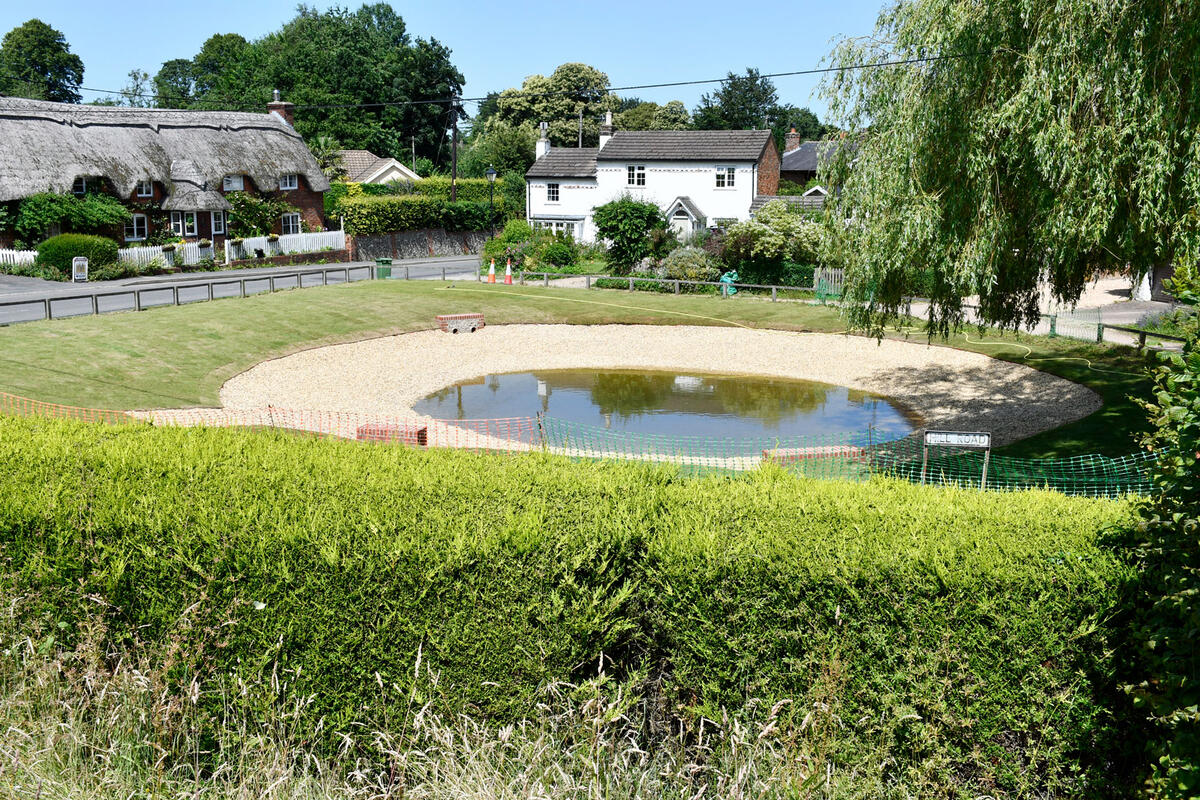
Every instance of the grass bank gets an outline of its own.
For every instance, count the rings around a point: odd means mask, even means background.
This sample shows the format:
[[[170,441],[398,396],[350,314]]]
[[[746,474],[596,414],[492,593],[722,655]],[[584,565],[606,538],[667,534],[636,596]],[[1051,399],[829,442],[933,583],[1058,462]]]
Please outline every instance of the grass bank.
[[[261,361],[305,348],[430,328],[436,314],[484,311],[489,324],[521,323],[742,325],[800,331],[841,332],[846,328],[835,307],[773,302],[753,297],[666,296],[642,292],[583,291],[459,283],[451,289],[439,282],[374,281],[365,283],[112,315],[26,324],[0,329],[0,389],[53,402],[105,408],[154,408],[218,404],[218,388],[227,379]],[[955,335],[948,345],[1020,362],[1084,384],[1101,394],[1106,407],[1086,419],[1006,448],[1009,454],[1026,457],[1062,457],[1094,452],[1117,457],[1133,451],[1146,415],[1129,398],[1147,395],[1149,384],[1141,375],[1147,358],[1128,348],[1041,337],[971,333]],[[888,335],[925,343],[924,333],[913,330]]]
[[[1129,522],[1128,505],[1041,493],[976,493],[880,481],[862,485],[805,481],[771,469],[744,479],[680,480],[641,464],[578,464],[543,456],[514,458],[294,439],[273,433],[90,426],[56,420],[0,419],[0,549],[4,606],[13,615],[0,677],[9,696],[26,699],[40,691],[30,675],[55,675],[44,701],[8,702],[9,724],[32,726],[36,708],[49,722],[113,729],[87,715],[117,715],[143,737],[121,757],[149,776],[181,763],[201,780],[217,759],[237,761],[229,769],[273,768],[253,758],[308,754],[349,774],[366,758],[378,774],[408,776],[423,741],[417,719],[468,725],[502,757],[534,742],[559,748],[537,760],[550,776],[559,751],[617,760],[617,743],[633,741],[646,758],[621,750],[652,781],[663,758],[712,764],[710,794],[721,794],[721,780],[769,775],[777,796],[1117,796],[1130,784],[1120,768],[1122,726],[1112,619],[1131,571],[1101,543],[1101,531]],[[91,694],[69,703],[73,675],[122,675],[137,666],[145,691],[116,711]],[[758,728],[754,766],[702,750],[706,723],[710,748]],[[551,711],[547,697],[561,681],[584,689],[563,689],[567,711]],[[466,756],[443,738],[447,771]],[[686,797],[702,787],[680,779],[670,793]]]

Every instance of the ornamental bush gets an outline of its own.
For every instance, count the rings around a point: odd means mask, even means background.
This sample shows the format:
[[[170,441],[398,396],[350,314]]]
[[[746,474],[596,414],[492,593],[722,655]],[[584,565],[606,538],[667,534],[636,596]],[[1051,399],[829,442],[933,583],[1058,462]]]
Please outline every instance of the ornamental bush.
[[[503,202],[498,197],[493,211],[489,203],[475,201],[448,203],[438,198],[421,195],[402,195],[374,196],[360,195],[344,197],[338,204],[338,214],[344,218],[346,232],[355,235],[369,235],[430,228],[444,228],[451,231],[486,230],[503,219]]]
[[[594,211],[593,218],[598,234],[608,245],[606,257],[612,271],[617,274],[626,274],[642,259],[651,253],[651,234],[656,230],[666,230],[667,222],[661,211],[655,204],[641,202],[626,196],[598,207]]]
[[[666,278],[676,280],[705,282],[717,280],[720,276],[720,265],[702,249],[697,247],[681,247],[668,254],[661,263]]]
[[[48,238],[37,246],[37,261],[39,265],[53,267],[69,275],[71,271],[73,258],[82,256],[89,258],[89,269],[116,263],[118,259],[118,245],[114,240],[100,236],[83,234],[67,233]]]
[[[14,228],[25,240],[37,240],[55,225],[77,232],[90,232],[123,226],[133,214],[115,198],[102,194],[91,194],[81,197],[70,194],[38,193],[25,198],[20,202]]]

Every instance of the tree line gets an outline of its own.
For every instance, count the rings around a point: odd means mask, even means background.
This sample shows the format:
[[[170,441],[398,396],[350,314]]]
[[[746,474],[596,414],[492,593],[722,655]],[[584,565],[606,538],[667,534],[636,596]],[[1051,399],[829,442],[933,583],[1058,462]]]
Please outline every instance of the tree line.
[[[464,77],[451,60],[451,51],[436,39],[411,36],[403,19],[386,3],[373,3],[353,11],[337,7],[324,11],[304,6],[278,30],[252,41],[235,32],[211,35],[195,55],[167,60],[155,73],[139,68],[130,70],[125,88],[92,103],[138,107],[261,111],[277,89],[295,108],[295,126],[325,164],[333,165],[329,153],[339,148],[364,149],[415,165],[422,174],[449,167],[452,122],[461,124],[460,172],[478,178],[490,166],[503,173],[524,172],[533,162],[538,122],[547,121],[555,146],[595,146],[604,112],[613,112],[618,130],[653,130],[772,128],[779,140],[794,125],[804,138],[818,138],[826,129],[809,109],[780,102],[774,83],[751,68],[741,75],[733,73],[691,111],[679,100],[661,104],[611,93],[607,74],[580,62],[560,65],[549,76],[532,75],[520,86],[489,93],[472,116],[449,99],[461,95]],[[0,44],[0,94],[79,104],[85,67],[60,32],[34,18],[9,32]]]

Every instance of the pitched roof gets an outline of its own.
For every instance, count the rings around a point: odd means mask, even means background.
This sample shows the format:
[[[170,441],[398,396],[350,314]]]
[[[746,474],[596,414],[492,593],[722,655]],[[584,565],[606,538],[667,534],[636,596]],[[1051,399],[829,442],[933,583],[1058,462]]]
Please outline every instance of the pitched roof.
[[[822,141],[804,141],[798,148],[784,153],[781,158],[781,171],[801,171],[816,172],[821,164],[825,163],[829,160],[839,142],[824,140]],[[845,146],[853,148],[847,152],[853,156],[856,145],[848,141]]]
[[[744,130],[722,131],[617,131],[599,152],[598,160],[652,160],[757,161],[773,137],[769,130]]]
[[[667,213],[671,215],[677,205],[684,208],[694,220],[702,221],[706,219],[705,215],[689,196],[678,196],[667,208]]]
[[[370,178],[390,164],[395,164],[404,174],[412,171],[396,159],[378,156],[366,150],[340,150],[339,154],[341,158],[341,165],[349,182],[361,182]]]
[[[527,172],[525,177],[595,177],[598,148],[581,148],[551,147],[547,154],[538,159]]]
[[[120,196],[131,196],[138,181],[147,179],[173,185],[172,163],[191,162],[186,174],[199,181],[199,187],[218,186],[226,174],[248,174],[259,187],[276,187],[280,174],[301,173],[314,191],[326,191],[330,185],[298,133],[277,114],[128,108],[68,104],[0,97],[0,203],[40,192],[68,192],[77,176],[103,176],[110,180]]]

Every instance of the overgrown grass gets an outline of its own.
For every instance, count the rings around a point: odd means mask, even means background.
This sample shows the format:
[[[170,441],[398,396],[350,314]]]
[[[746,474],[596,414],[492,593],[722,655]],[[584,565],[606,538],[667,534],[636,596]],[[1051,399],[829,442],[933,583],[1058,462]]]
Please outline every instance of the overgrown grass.
[[[78,784],[87,752],[110,754],[98,774],[111,781],[171,779],[199,788],[214,769],[228,795],[263,792],[262,774],[314,796],[402,776],[435,796],[465,796],[490,774],[483,796],[561,796],[571,786],[597,797],[723,795],[742,785],[751,796],[833,797],[1121,796],[1133,783],[1120,761],[1128,732],[1118,692],[1117,634],[1109,629],[1131,571],[1100,542],[1100,531],[1129,523],[1128,505],[1034,492],[1006,494],[923,488],[897,482],[821,483],[767,470],[744,479],[681,480],[647,465],[573,463],[547,456],[507,457],[292,439],[281,434],[98,426],[39,419],[0,419],[0,586],[15,627],[4,642],[5,722],[21,730],[42,726],[9,749],[23,787],[60,767]],[[114,679],[117,696],[92,695],[87,670]],[[702,719],[719,721],[712,756],[699,749]],[[554,686],[592,682],[602,668],[604,681],[555,700]],[[50,729],[78,733],[37,745]],[[699,758],[713,771],[691,772]]]
[[[836,307],[777,302],[755,297],[662,296],[654,293],[549,289],[457,283],[452,289],[438,282],[374,281],[363,283],[121,314],[18,325],[0,330],[0,389],[44,400],[91,407],[151,408],[218,404],[218,391],[223,381],[264,360],[306,348],[433,327],[436,314],[484,311],[489,324],[530,323],[702,325],[743,324],[756,327],[825,332],[846,331]],[[1130,397],[1145,397],[1150,387],[1143,375],[1148,357],[1131,348],[1011,334],[971,332],[954,336],[949,345],[1033,366],[1089,386],[1104,399],[1104,408],[1086,419],[1009,446],[1008,454],[1025,457],[1062,457],[1094,452],[1117,457],[1133,451],[1145,426],[1145,415]],[[927,342],[922,331],[889,332],[889,337]]]

